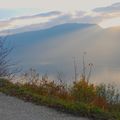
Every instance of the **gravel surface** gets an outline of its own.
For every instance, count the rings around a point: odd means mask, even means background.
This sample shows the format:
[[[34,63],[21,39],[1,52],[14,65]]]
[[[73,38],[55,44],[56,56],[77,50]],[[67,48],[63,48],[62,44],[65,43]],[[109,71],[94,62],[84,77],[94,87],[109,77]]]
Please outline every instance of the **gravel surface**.
[[[79,117],[75,117],[70,115],[61,113],[54,110],[53,109],[42,106],[38,106],[31,103],[28,103],[18,99],[8,96],[4,95],[5,94],[0,93],[0,120],[87,120],[89,119]]]

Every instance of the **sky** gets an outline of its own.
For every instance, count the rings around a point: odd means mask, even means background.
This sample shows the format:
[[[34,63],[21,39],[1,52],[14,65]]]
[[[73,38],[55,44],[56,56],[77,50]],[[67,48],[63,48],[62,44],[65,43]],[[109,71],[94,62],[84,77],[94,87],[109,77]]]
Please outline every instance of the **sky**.
[[[59,24],[71,22],[87,23],[91,23],[100,25],[101,27],[106,28],[114,26],[119,26],[120,24],[120,0],[50,0],[4,0],[0,0],[0,32],[13,29],[18,29],[22,28],[27,29],[31,28],[32,29],[36,29],[37,26],[42,29],[46,28],[47,26],[50,27]]]

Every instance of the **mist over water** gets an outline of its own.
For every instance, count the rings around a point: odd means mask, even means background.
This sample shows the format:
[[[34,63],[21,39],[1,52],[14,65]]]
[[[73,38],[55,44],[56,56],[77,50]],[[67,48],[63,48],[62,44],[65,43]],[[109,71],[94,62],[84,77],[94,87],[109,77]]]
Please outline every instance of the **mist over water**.
[[[78,29],[64,34],[52,36],[47,37],[47,33],[45,38],[41,38],[38,33],[38,37],[33,35],[32,38],[28,36],[31,33],[26,33],[15,35],[9,37],[8,40],[12,40],[12,43],[15,47],[15,49],[11,55],[12,59],[14,59],[20,61],[20,65],[26,70],[32,67],[37,69],[41,74],[46,73],[50,76],[51,79],[56,79],[56,74],[60,71],[64,73],[65,75],[65,80],[69,80],[67,82],[73,81],[74,79],[73,57],[75,57],[78,71],[78,73],[82,73],[82,65],[83,53],[86,52],[85,58],[86,66],[90,63],[94,63],[94,69],[93,67],[92,72],[90,80],[92,82],[99,83],[103,82],[108,83],[114,83],[120,86],[120,39],[120,29],[115,29],[117,28],[111,29],[103,29],[96,25],[94,25],[94,26],[83,29]],[[65,32],[63,28],[63,33]]]

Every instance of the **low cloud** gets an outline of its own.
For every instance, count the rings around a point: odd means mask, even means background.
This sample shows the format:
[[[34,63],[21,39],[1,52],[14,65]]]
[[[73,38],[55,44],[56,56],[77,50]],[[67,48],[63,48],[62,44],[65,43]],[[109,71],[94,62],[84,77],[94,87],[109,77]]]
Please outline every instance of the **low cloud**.
[[[117,3],[116,3],[106,7],[102,7],[94,9],[93,11],[101,13],[107,13],[116,12],[120,12],[120,2],[119,2]]]
[[[51,12],[43,13],[35,15],[28,16],[14,17],[8,20],[4,21],[0,21],[0,27],[1,27],[0,31],[3,31],[13,29],[19,29],[19,28],[31,25],[45,23],[49,22],[51,19],[58,17],[61,13],[62,12],[57,11],[53,11]]]
[[[46,17],[57,16],[61,14],[61,12],[59,11],[52,11],[50,12],[42,13],[34,15],[29,16],[15,17],[9,20],[14,20],[23,19],[27,19],[39,17],[44,17],[42,18]]]
[[[113,4],[110,6],[97,8],[92,11],[95,12],[100,16],[101,16],[101,18],[105,19],[106,17],[106,19],[110,18],[119,17],[120,15],[120,2],[118,3]]]

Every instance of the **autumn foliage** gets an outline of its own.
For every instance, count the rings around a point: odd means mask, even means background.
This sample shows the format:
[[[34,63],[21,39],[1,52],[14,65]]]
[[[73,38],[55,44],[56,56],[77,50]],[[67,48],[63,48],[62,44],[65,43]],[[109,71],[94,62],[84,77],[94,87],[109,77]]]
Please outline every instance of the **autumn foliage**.
[[[107,110],[109,106],[110,102],[111,95],[113,97],[117,96],[114,94],[109,94],[109,98],[107,97],[108,93],[112,93],[113,91],[110,92],[111,89],[109,87],[108,92],[106,86],[99,85],[99,86],[93,84],[84,79],[81,79],[73,82],[70,86],[66,85],[61,82],[57,82],[49,80],[47,74],[43,76],[42,76],[41,80],[38,74],[34,69],[29,69],[31,70],[23,75],[24,81],[26,80],[26,83],[24,84],[16,83],[18,84],[23,87],[23,88],[28,90],[39,95],[46,96],[54,98],[61,99],[67,101],[76,102],[80,103],[80,102],[91,105],[92,106],[96,106],[103,109],[103,110]],[[105,90],[106,88],[106,92]]]

